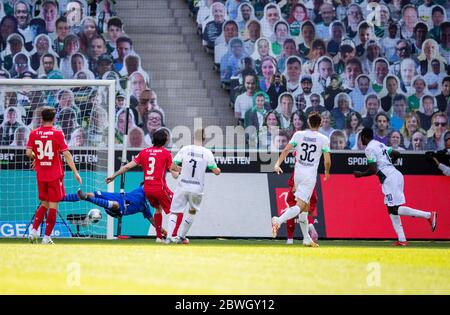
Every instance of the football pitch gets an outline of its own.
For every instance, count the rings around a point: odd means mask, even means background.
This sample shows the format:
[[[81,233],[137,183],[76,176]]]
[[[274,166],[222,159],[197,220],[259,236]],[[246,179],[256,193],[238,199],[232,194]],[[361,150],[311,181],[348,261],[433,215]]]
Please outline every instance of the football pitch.
[[[281,295],[290,294],[450,294],[450,242],[411,241],[408,247],[391,247],[392,241],[319,241],[320,248],[304,248],[298,240],[294,245],[286,246],[284,240],[264,240],[192,239],[189,245],[173,245],[156,244],[153,239],[103,240],[82,239],[78,240],[55,239],[56,245],[29,244],[26,239],[0,239],[0,294],[203,294]]]

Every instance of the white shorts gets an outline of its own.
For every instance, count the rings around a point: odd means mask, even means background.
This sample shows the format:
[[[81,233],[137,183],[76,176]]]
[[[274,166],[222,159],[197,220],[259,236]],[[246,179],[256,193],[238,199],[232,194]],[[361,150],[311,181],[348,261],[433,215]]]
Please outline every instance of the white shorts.
[[[202,200],[202,194],[197,194],[180,190],[177,189],[174,194],[173,197],[170,212],[175,213],[184,213],[185,210],[188,205],[189,210],[190,209],[194,209],[197,211],[201,210],[200,209],[200,205]]]
[[[382,185],[382,190],[385,196],[385,200],[384,201],[386,205],[391,207],[393,206],[397,206],[407,203],[404,194],[404,179],[402,174],[398,171],[391,174],[387,177]]]
[[[304,175],[303,178],[298,178],[294,177],[295,189],[294,196],[299,199],[308,204],[309,204],[313,191],[315,187],[316,182],[315,177],[313,181],[309,179],[305,179]]]

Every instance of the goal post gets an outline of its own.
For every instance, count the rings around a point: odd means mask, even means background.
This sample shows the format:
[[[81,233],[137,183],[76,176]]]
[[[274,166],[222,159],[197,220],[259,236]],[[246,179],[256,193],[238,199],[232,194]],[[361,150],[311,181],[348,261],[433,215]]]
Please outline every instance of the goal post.
[[[0,237],[23,237],[29,227],[30,220],[39,204],[35,171],[30,169],[30,162],[25,155],[26,143],[30,131],[40,126],[40,109],[44,106],[53,106],[57,112],[55,126],[63,131],[83,181],[82,190],[87,191],[100,190],[114,192],[114,183],[106,184],[105,179],[108,174],[114,173],[115,165],[115,108],[116,80],[67,80],[33,79],[0,79],[0,115],[4,117],[0,125],[0,182],[2,186],[0,196]],[[84,201],[77,202],[60,202],[54,237],[91,236],[112,239],[114,235],[114,218],[109,216],[102,209],[102,219],[97,223],[89,224],[86,216],[89,210],[99,207]],[[75,194],[78,186],[70,170],[65,164],[66,173],[64,181],[67,194]]]

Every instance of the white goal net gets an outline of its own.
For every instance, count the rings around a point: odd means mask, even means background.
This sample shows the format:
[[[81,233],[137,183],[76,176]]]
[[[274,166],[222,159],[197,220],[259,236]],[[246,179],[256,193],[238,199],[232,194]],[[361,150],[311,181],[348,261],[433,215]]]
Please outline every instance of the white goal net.
[[[0,181],[1,185],[0,202],[0,237],[21,237],[26,236],[36,210],[39,205],[36,175],[35,171],[30,168],[31,164],[25,153],[29,132],[41,125],[41,113],[43,105],[56,108],[55,126],[63,131],[77,167],[83,180],[82,188],[84,192],[100,191],[114,191],[114,187],[105,183],[106,176],[114,171],[115,97],[115,81],[105,80],[19,80],[0,80]],[[84,201],[70,201],[60,202],[53,237],[105,237],[112,238],[114,220],[101,209],[102,217],[100,221],[90,220],[87,216],[90,209],[100,207]],[[79,186],[70,170],[65,164],[66,169],[64,181],[66,195],[75,194]],[[40,230],[42,236],[45,229],[45,219]]]

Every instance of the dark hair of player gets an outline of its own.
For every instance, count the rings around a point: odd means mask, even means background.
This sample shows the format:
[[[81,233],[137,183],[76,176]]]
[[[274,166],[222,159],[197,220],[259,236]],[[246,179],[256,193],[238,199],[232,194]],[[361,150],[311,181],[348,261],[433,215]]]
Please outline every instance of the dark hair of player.
[[[54,119],[56,114],[56,110],[53,108],[49,107],[45,107],[42,111],[41,113],[43,122],[52,122]]]
[[[373,130],[370,128],[363,128],[360,134],[361,136],[361,140],[363,144],[363,145],[367,145],[373,138],[374,137]]]
[[[159,129],[153,135],[153,145],[156,147],[163,147],[166,143],[168,138],[167,133],[165,130]]]
[[[202,128],[203,129],[199,129],[195,130],[194,135],[195,142],[196,141],[204,143],[202,142],[204,142],[206,138],[205,134],[205,130]]]
[[[321,124],[322,119],[320,114],[317,112],[312,112],[308,117],[308,121],[311,128],[319,128]]]

